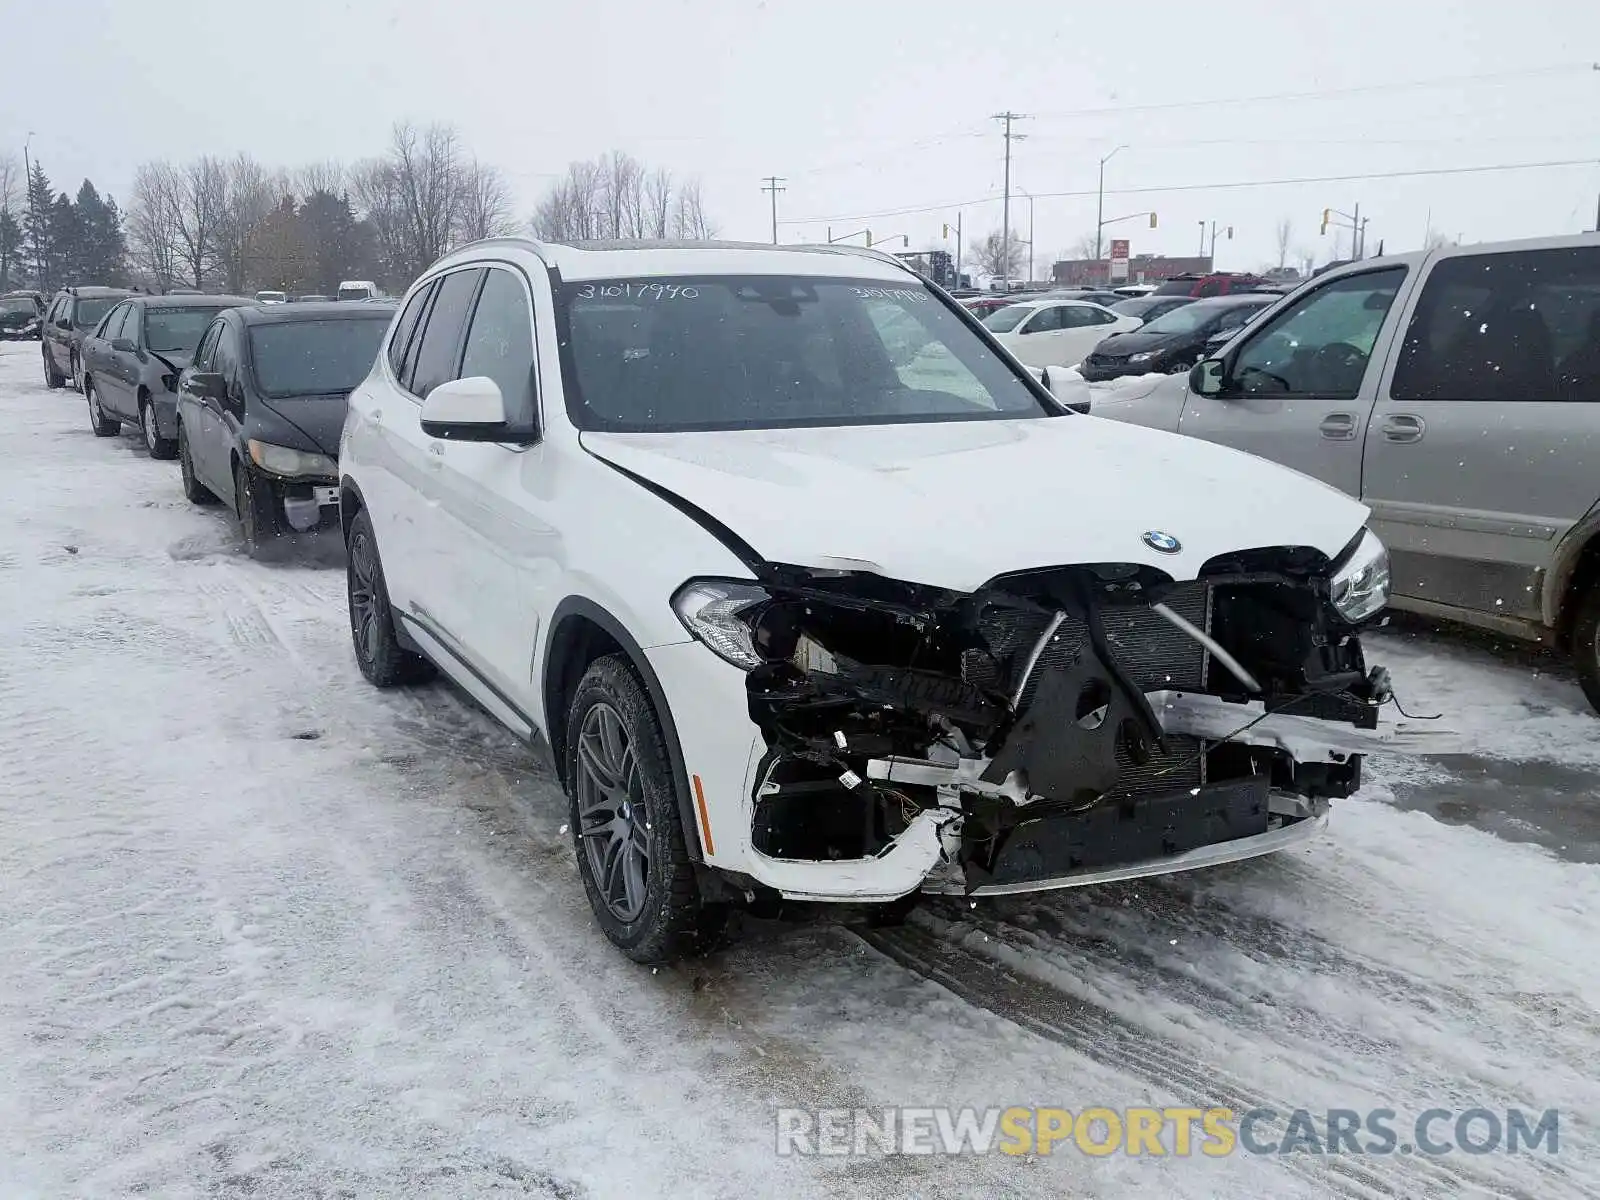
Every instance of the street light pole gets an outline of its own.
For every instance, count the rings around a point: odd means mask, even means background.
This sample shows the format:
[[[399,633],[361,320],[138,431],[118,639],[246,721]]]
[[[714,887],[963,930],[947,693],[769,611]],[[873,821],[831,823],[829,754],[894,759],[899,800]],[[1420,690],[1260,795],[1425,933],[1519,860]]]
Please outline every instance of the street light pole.
[[[1097,197],[1097,218],[1095,260],[1099,261],[1101,257],[1103,220],[1104,171],[1105,165],[1116,153],[1128,146],[1120,144],[1099,160],[1099,167]]]

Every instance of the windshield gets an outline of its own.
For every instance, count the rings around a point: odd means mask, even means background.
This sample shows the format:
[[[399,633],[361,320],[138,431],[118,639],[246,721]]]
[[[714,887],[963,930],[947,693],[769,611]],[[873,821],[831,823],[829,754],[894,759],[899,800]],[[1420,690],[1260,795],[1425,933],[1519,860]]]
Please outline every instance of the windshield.
[[[342,393],[349,392],[367,376],[375,360],[378,346],[387,328],[387,319],[366,317],[354,319],[275,322],[251,327],[250,338],[254,374],[259,390],[268,397]]]
[[[873,280],[759,275],[575,282],[563,287],[564,317],[569,326],[569,414],[578,428],[641,431],[744,429],[1031,417],[1047,414],[1035,392],[926,287],[889,285]]]
[[[25,297],[15,297],[17,298],[0,299],[0,312],[7,313],[23,312],[34,315],[37,311],[37,306],[31,298]]]
[[[1141,297],[1123,300],[1109,306],[1112,311],[1120,315],[1142,318],[1153,310],[1158,310],[1166,306],[1167,300],[1153,297]]]
[[[154,353],[191,355],[205,329],[222,308],[183,307],[179,308],[147,308],[145,319],[145,347]]]
[[[1174,334],[1193,333],[1212,323],[1228,311],[1237,311],[1241,306],[1229,304],[1208,304],[1202,300],[1175,309],[1146,323],[1138,332],[1145,333]]]
[[[365,299],[369,294],[368,290],[364,288],[349,288],[341,287],[337,294],[337,299],[341,301]]]
[[[997,333],[1006,333],[1012,331],[1029,315],[1034,311],[1032,306],[1014,304],[996,310],[983,319],[982,324],[991,331]]]
[[[286,299],[286,293],[279,291],[258,291],[254,298],[261,301],[282,301]]]
[[[115,304],[119,302],[121,297],[79,298],[74,313],[74,322],[77,328],[93,328]]]

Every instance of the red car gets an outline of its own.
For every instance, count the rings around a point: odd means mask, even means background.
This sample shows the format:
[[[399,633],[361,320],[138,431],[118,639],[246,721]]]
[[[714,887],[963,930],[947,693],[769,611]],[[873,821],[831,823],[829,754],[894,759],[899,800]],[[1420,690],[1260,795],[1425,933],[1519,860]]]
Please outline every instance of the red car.
[[[1007,296],[979,296],[961,299],[959,303],[969,311],[981,319],[999,309],[1018,302],[1019,297]]]
[[[1161,296],[1175,295],[1202,298],[1257,291],[1272,286],[1272,281],[1256,275],[1245,273],[1214,272],[1209,274],[1195,273],[1176,275],[1160,283],[1152,295]]]

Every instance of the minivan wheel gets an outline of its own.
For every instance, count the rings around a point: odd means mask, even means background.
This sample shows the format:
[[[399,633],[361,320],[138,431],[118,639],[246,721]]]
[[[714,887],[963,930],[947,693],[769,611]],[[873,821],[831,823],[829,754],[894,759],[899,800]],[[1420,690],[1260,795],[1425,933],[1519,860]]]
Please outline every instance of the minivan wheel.
[[[185,497],[192,503],[199,505],[210,505],[216,503],[218,498],[211,490],[199,481],[196,475],[184,426],[180,418],[177,442],[182,487]]]
[[[688,854],[675,784],[660,723],[637,675],[621,655],[598,658],[583,675],[567,715],[565,758],[570,824],[580,874],[593,912],[607,937],[634,961],[662,965],[709,948],[726,919],[726,907],[703,902]]]
[[[64,386],[66,381],[56,368],[49,351],[48,347],[42,346],[42,353],[44,376],[47,389],[58,390]]]
[[[1571,646],[1581,687],[1593,708],[1600,713],[1600,580],[1590,584],[1578,607],[1572,629]]]
[[[177,440],[161,436],[157,423],[154,401],[147,398],[140,408],[140,419],[141,429],[146,447],[151,457],[160,460],[169,460],[176,456],[177,450]]]
[[[347,540],[347,594],[353,645],[359,668],[366,679],[375,686],[384,688],[425,679],[431,674],[431,663],[405,650],[399,643],[370,519],[364,509],[352,520]]]
[[[92,379],[85,384],[85,395],[93,431],[97,437],[109,437],[117,435],[122,427],[120,421],[106,416],[102,409]]]

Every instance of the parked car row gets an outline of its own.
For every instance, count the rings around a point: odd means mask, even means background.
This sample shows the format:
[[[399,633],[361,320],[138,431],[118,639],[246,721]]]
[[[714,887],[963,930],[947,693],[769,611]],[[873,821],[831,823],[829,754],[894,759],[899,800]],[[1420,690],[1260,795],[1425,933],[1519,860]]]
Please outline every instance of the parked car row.
[[[1590,235],[1444,249],[1354,262],[1317,276],[1217,347],[1181,381],[1099,395],[1092,405],[1097,415],[1188,435],[1276,460],[1362,500],[1392,554],[1394,607],[1560,646],[1571,652],[1589,700],[1600,709],[1600,236]],[[1084,374],[1111,369],[1092,356]],[[1201,309],[1200,302],[1165,319]]]
[[[1068,412],[993,332],[901,263],[847,247],[621,244],[583,248],[497,238],[446,256],[394,303],[259,304],[236,297],[121,297],[82,338],[79,371],[96,434],[137,423],[153,456],[177,455],[185,494],[232,504],[251,548],[283,529],[337,527],[347,548],[347,613],[360,672],[383,688],[438,670],[547,756],[566,793],[578,872],[601,929],[630,957],[658,963],[705,946],[731,907],[798,899],[875,905],[892,917],[924,891],[983,896],[1072,886],[1252,857],[1299,843],[1322,827],[1330,801],[1353,792],[1388,693],[1384,674],[1363,661],[1359,634],[1387,600],[1388,559],[1359,502],[1251,455]],[[1097,334],[1137,320],[1077,301],[1034,301],[1024,317],[1092,314]]]

